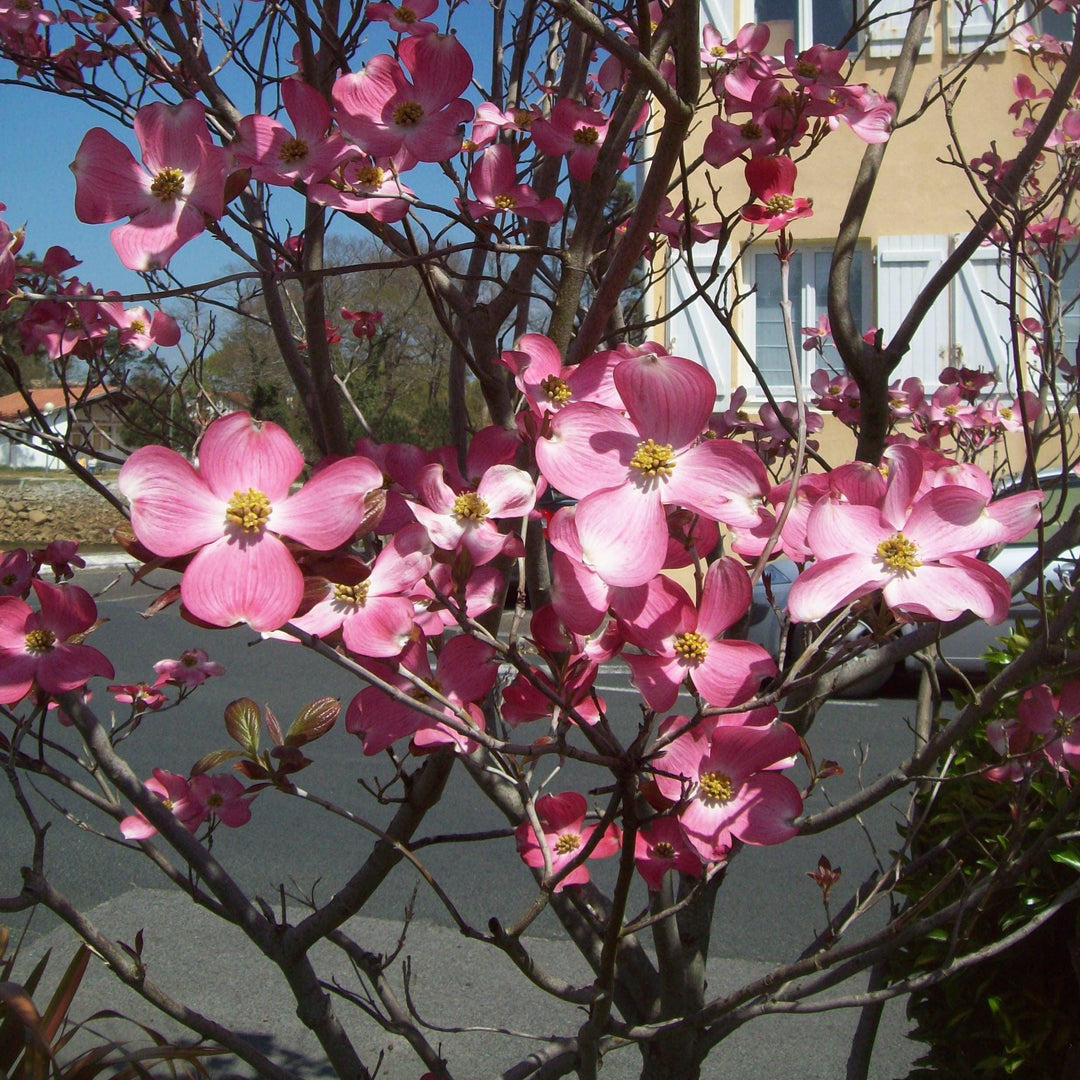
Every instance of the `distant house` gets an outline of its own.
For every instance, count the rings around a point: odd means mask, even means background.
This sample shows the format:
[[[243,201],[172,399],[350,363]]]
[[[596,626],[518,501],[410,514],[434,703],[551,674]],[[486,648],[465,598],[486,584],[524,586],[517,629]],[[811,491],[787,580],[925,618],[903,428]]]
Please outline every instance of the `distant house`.
[[[46,450],[59,438],[78,454],[93,458],[95,452],[111,453],[123,447],[121,436],[123,421],[118,407],[125,395],[117,388],[106,386],[70,386],[28,389],[29,403],[21,392],[0,396],[0,468],[52,468],[60,465]]]

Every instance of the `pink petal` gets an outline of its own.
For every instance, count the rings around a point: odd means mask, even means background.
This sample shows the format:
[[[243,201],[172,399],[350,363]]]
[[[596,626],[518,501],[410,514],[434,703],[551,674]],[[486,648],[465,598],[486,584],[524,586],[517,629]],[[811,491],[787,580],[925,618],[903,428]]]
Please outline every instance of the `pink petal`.
[[[181,584],[182,600],[191,614],[213,625],[225,627],[244,621],[257,631],[270,631],[279,628],[294,615],[303,597],[303,576],[284,544],[272,534],[265,532],[254,536],[224,537],[199,552],[185,571]]]
[[[588,806],[586,799],[579,792],[569,791],[556,795],[544,795],[536,801],[536,810],[538,818],[545,827],[545,832],[581,831]]]
[[[179,556],[215,541],[224,534],[226,502],[214,496],[197,472],[178,453],[160,446],[148,446],[136,450],[121,468],[118,480],[119,491],[131,502],[131,522],[136,535],[153,553],[164,557]]]
[[[236,412],[216,420],[206,429],[198,448],[200,474],[213,493],[227,503],[234,494],[253,488],[263,493],[275,506],[288,495],[290,487],[304,467],[303,457],[287,433],[275,423],[256,421],[246,412]]]
[[[149,190],[151,180],[126,146],[102,128],[92,128],[83,138],[71,167],[76,179],[75,213],[80,221],[89,224],[110,222],[139,213],[158,201]]]
[[[774,676],[777,672],[776,663],[762,646],[743,640],[710,641],[707,655],[703,661],[691,667],[689,673],[694,686],[710,705],[723,707],[746,701],[754,695],[764,679]]]
[[[742,618],[750,608],[753,590],[748,573],[744,567],[734,559],[724,558],[712,564],[705,575],[697,625],[697,631],[709,640],[718,637]]]
[[[42,690],[51,694],[62,693],[84,685],[91,677],[98,676],[112,678],[115,673],[112,663],[98,650],[86,645],[75,645],[59,644],[38,658],[35,677]]]
[[[677,450],[688,445],[703,431],[715,406],[716,390],[714,381],[702,365],[680,357],[647,352],[626,359],[614,369],[614,382],[633,422],[644,438],[653,438],[658,444],[669,444]]]
[[[853,554],[824,560],[803,571],[791,587],[788,599],[788,610],[792,622],[815,622],[842,606],[883,586],[889,577],[866,554]]]
[[[350,541],[364,518],[366,496],[382,484],[382,474],[374,463],[365,458],[351,457],[339,460],[320,470],[297,492],[275,506],[270,522],[271,528],[317,550],[330,550]]]
[[[135,115],[134,128],[143,153],[143,159],[152,175],[167,167],[177,168],[186,174],[196,173],[203,162],[209,138],[205,122],[205,108],[196,99],[188,99],[175,106],[160,102],[154,102],[139,109]]]
[[[596,491],[626,485],[630,478],[630,460],[642,438],[630,421],[612,409],[592,403],[573,403],[552,415],[549,437],[538,439],[535,450],[537,463],[546,479],[561,492],[573,498],[582,499]]]
[[[40,605],[40,611],[36,619],[37,625],[53,630],[58,640],[62,642],[89,629],[97,619],[97,609],[94,600],[86,590],[74,585],[53,585],[40,579],[34,579],[33,586]]]
[[[907,613],[935,618],[947,622],[957,618],[966,611],[971,611],[992,625],[1002,622],[1008,614],[1011,598],[1007,584],[998,571],[974,558],[959,555],[951,557],[939,564],[923,565],[911,574],[896,576],[885,585],[883,596],[890,608],[900,609]]]
[[[632,586],[644,584],[662,569],[667,549],[667,521],[658,493],[632,484],[619,489],[598,492],[583,499],[578,506],[575,518],[582,547],[584,562],[595,570],[606,583],[616,586]]]
[[[411,638],[414,625],[414,609],[411,600],[403,597],[376,596],[369,599],[346,616],[342,628],[345,646],[359,655],[381,658],[396,657]]]

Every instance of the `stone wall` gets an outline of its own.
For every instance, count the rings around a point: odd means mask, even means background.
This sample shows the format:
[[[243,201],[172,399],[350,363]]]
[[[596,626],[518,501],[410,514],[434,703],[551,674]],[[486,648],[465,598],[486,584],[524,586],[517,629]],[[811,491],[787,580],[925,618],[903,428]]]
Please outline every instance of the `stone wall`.
[[[85,544],[111,544],[111,530],[125,519],[100,495],[77,480],[69,478],[52,478],[7,480],[0,473],[0,546],[7,547],[21,545],[41,546],[53,539],[73,539]],[[104,482],[115,492],[115,475]]]

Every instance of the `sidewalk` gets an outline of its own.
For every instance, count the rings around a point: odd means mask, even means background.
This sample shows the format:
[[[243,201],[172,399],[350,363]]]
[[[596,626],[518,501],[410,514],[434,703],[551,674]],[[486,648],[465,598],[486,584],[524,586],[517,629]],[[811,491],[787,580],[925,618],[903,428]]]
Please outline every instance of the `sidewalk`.
[[[305,1080],[332,1076],[313,1036],[301,1026],[281,977],[242,935],[177,894],[161,890],[135,890],[90,911],[89,919],[103,931],[131,944],[142,929],[147,977],[175,999],[246,1034],[260,1050]],[[412,957],[414,1005],[425,1022],[439,1029],[427,1032],[430,1043],[441,1047],[454,1077],[469,1080],[493,1077],[529,1053],[530,1041],[511,1032],[547,1035],[575,1030],[583,1018],[579,1010],[548,998],[524,979],[505,957],[489,948],[427,921],[410,925],[403,950],[388,974],[400,994],[403,961]],[[841,1077],[858,1013],[848,1010],[806,1015],[763,1017],[749,1023],[715,1050],[702,1073],[709,1080],[788,1080],[836,1080]],[[380,1080],[416,1080],[425,1069],[403,1040],[392,1039],[357,1009],[340,1000],[334,1004],[367,1067],[373,1071],[381,1053]],[[172,1038],[182,1031],[110,976],[103,964],[93,962],[71,1012],[76,1019],[108,1007],[140,1020]],[[905,1076],[920,1047],[904,1038],[907,1026],[901,1002],[893,1002],[885,1009],[870,1078],[888,1080]],[[529,949],[543,969],[581,985],[592,979],[578,951],[559,939],[530,938]],[[355,918],[346,928],[366,950],[389,953],[397,946],[402,926],[389,920]],[[710,963],[710,994],[735,988],[768,971],[768,964],[714,958]],[[37,940],[19,965],[23,972],[48,948],[54,949],[48,976],[58,977],[74,948],[71,933],[62,927]],[[321,977],[360,991],[347,959],[324,944],[313,952]],[[606,1056],[602,1070],[605,1080],[630,1080],[638,1074],[639,1055],[631,1047]],[[218,1078],[250,1078],[256,1074],[233,1058],[215,1059],[211,1069]],[[95,1028],[135,1040],[140,1034],[129,1026],[95,1024]],[[463,1033],[449,1029],[478,1026],[487,1030]]]

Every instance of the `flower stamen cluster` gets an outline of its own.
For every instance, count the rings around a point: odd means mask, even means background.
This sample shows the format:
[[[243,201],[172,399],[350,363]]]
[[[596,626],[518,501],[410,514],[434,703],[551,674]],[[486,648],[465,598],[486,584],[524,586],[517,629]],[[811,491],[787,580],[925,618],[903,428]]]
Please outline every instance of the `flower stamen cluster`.
[[[667,476],[672,473],[675,463],[675,455],[671,444],[658,444],[650,438],[639,443],[630,461],[630,466],[640,471],[646,476],[653,477],[659,475]]]
[[[465,492],[455,497],[451,513],[460,520],[465,520],[479,523],[483,522],[488,518],[490,511],[487,502],[475,492]]]
[[[707,639],[698,632],[690,631],[678,635],[673,642],[673,650],[679,656],[690,661],[700,661],[704,660],[708,652],[709,645]]]
[[[707,803],[727,803],[732,799],[734,790],[731,779],[725,774],[711,770],[702,774],[699,780],[698,796]]]
[[[366,601],[369,589],[370,582],[366,580],[354,585],[334,584],[333,589],[334,600],[341,603],[345,603],[357,606],[361,605]]]
[[[264,493],[254,488],[248,488],[247,492],[236,491],[228,504],[226,511],[226,518],[228,522],[239,527],[246,533],[261,532],[265,527],[273,510],[270,501]]]
[[[185,180],[183,172],[179,169],[174,167],[165,167],[158,171],[151,183],[150,190],[158,199],[165,203],[172,202],[183,190]]]
[[[897,533],[893,536],[880,542],[877,547],[878,557],[889,567],[904,573],[912,571],[922,565],[921,561],[917,559],[918,549],[917,545],[901,533]]]

